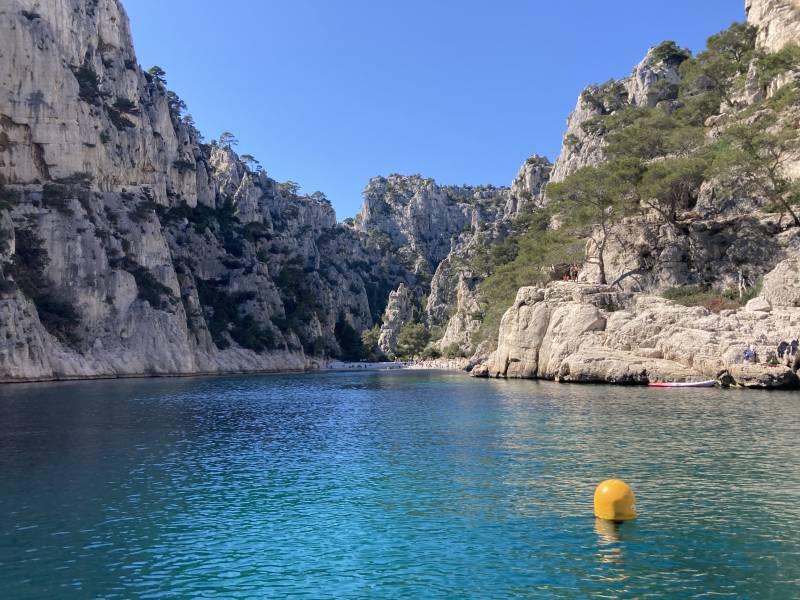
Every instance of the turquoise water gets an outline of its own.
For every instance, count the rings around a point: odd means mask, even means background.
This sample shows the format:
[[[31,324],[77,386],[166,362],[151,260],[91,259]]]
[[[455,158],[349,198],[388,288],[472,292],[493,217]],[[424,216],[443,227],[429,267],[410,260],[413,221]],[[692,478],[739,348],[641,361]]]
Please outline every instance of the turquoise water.
[[[800,596],[800,394],[706,390],[669,390],[476,380],[457,374],[407,371],[63,383],[0,387],[0,587],[3,598],[260,597],[339,598],[406,598],[671,597],[790,598]],[[640,519],[616,528],[592,518],[593,486],[608,476],[625,478],[636,491]]]

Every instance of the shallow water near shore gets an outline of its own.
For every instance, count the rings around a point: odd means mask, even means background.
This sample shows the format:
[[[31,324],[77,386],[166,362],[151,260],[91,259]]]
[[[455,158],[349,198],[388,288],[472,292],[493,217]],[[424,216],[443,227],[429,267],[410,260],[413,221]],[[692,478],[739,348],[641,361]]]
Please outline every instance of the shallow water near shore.
[[[426,371],[369,371],[296,375],[80,382],[0,386],[0,581],[4,598],[246,597],[368,598],[383,597],[676,597],[787,598],[800,596],[800,393],[700,389],[676,390],[555,384],[548,382],[475,380],[458,373]],[[616,527],[592,518],[594,485],[609,477],[625,478],[636,492],[639,520]]]

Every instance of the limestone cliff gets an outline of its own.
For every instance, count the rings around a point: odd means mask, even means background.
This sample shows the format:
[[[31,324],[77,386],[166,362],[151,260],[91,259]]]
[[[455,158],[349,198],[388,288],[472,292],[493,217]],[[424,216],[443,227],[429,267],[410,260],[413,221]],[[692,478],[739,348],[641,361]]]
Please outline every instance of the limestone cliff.
[[[554,186],[552,190],[578,189],[583,199],[593,192],[580,184],[580,173],[593,173],[602,187],[600,167],[610,167],[611,142],[617,143],[611,158],[623,157],[640,170],[620,187],[622,203],[609,202],[586,228],[586,254],[577,281],[521,288],[501,322],[496,351],[474,371],[478,376],[547,378],[562,381],[637,383],[709,379],[747,387],[797,387],[800,359],[794,354],[776,362],[766,360],[781,342],[800,336],[800,317],[797,292],[800,224],[790,202],[800,170],[798,154],[798,66],[787,46],[800,42],[797,4],[788,0],[753,0],[748,3],[748,23],[757,29],[736,25],[712,39],[707,52],[695,59],[669,42],[653,48],[627,79],[587,88],[570,118],[562,149],[550,182],[572,182],[573,188]],[[677,145],[664,144],[663,132],[650,135],[638,122],[660,127],[659,121],[679,132]],[[680,304],[666,299],[667,292],[677,298],[695,293],[695,300]],[[743,359],[748,346],[760,357],[756,364]],[[648,186],[650,176],[669,182],[669,186]],[[639,145],[636,153],[620,146],[620,142]],[[691,112],[700,98],[706,103],[703,111]],[[550,227],[560,227],[563,220],[557,212]],[[683,109],[681,120],[671,115]]]
[[[411,320],[413,316],[413,302],[408,287],[402,284],[396,289],[390,293],[384,314],[378,343],[378,347],[381,352],[388,356],[393,356],[397,347],[398,335],[402,326],[407,322]]]
[[[758,28],[758,45],[766,50],[774,52],[780,50],[788,43],[796,43],[800,37],[800,0],[746,0],[747,21]]]
[[[603,161],[604,132],[592,126],[592,118],[610,114],[629,106],[652,107],[660,102],[674,99],[676,93],[675,84],[680,80],[679,69],[681,63],[689,56],[689,52],[676,46],[669,41],[650,49],[628,77],[621,80],[611,80],[601,85],[589,85],[579,96],[575,109],[569,116],[560,154],[554,164],[550,180],[554,182],[562,181],[568,176],[583,167],[595,165]]]
[[[390,175],[371,179],[364,191],[362,208],[355,222],[357,229],[371,236],[376,243],[393,252],[398,261],[414,272],[431,274],[439,263],[446,257],[461,234],[501,218],[507,209],[512,211],[516,206],[509,189],[490,186],[441,186],[432,179],[419,176]]]
[[[166,89],[161,72],[144,73],[137,63],[124,10],[117,0],[9,0],[0,6],[0,218],[2,225],[0,306],[0,379],[5,380],[307,368],[316,356],[338,354],[337,330],[369,328],[381,315],[388,294],[405,274],[362,234],[336,222],[334,211],[324,197],[301,196],[242,161],[225,141],[203,144],[179,97]]]

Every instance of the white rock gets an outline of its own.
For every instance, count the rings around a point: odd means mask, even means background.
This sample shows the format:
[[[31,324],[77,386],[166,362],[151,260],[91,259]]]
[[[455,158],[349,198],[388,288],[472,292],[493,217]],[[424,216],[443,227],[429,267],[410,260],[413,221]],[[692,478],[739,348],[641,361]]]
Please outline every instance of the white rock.
[[[770,304],[767,300],[762,297],[756,297],[748,301],[745,306],[745,310],[749,312],[769,312],[773,309]]]

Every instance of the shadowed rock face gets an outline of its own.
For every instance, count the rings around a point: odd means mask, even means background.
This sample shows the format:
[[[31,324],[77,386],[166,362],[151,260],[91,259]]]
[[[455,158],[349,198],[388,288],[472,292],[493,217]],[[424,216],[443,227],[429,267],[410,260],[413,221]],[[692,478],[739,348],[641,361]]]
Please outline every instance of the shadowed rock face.
[[[334,324],[343,319],[359,331],[370,326],[380,316],[387,295],[403,278],[405,273],[354,229],[337,224],[334,211],[324,198],[300,197],[242,161],[229,146],[201,144],[199,132],[181,115],[180,102],[159,79],[143,72],[136,62],[126,13],[116,0],[10,0],[0,7],[0,212],[2,284],[0,290],[0,380],[141,374],[213,372],[307,368],[317,352],[337,353]]]

